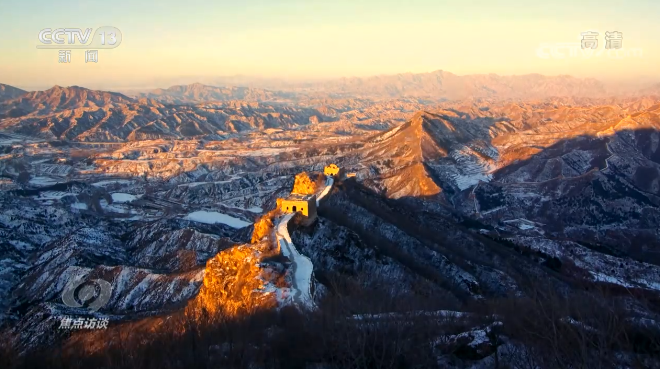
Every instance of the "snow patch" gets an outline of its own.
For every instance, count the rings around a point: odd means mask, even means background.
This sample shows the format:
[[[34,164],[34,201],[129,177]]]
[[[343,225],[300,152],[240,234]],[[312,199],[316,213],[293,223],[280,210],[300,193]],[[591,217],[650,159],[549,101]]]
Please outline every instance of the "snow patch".
[[[80,210],[87,210],[88,208],[87,204],[83,203],[73,203],[71,206],[72,208]]]
[[[246,222],[240,219],[232,217],[228,215],[216,212],[202,211],[197,211],[187,215],[185,218],[192,221],[209,224],[222,223],[234,228],[243,228],[248,226],[253,223]]]
[[[590,271],[589,272],[592,276],[594,280],[595,281],[599,282],[603,282],[620,285],[625,287],[632,288],[637,287],[627,282],[626,282],[620,278],[602,273],[598,272]]]
[[[138,197],[134,195],[125,193],[112,193],[111,195],[114,203],[120,203],[131,202],[137,199]]]
[[[38,200],[59,200],[64,197],[72,194],[73,193],[61,191],[45,191],[40,193],[38,197],[35,198]]]
[[[105,186],[117,183],[118,184],[128,184],[132,183],[132,181],[124,179],[117,179],[115,180],[107,180],[94,183],[92,183],[92,186],[99,187]]]
[[[56,179],[48,177],[38,176],[30,179],[29,184],[35,186],[45,187],[54,185],[61,182]]]

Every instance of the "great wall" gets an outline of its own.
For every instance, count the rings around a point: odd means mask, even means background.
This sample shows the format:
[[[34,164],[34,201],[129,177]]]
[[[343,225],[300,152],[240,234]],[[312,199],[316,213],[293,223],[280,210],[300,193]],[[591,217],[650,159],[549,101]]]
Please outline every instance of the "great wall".
[[[309,194],[309,198],[301,199],[290,197],[281,202],[281,209],[285,214],[278,219],[275,229],[278,244],[282,254],[291,261],[293,270],[292,289],[295,291],[293,295],[293,302],[297,305],[309,309],[314,309],[315,305],[312,291],[313,289],[313,264],[309,258],[299,252],[293,243],[288,231],[288,222],[299,212],[311,220],[316,218],[316,207],[320,204],[320,200],[324,198],[330,191],[334,183],[334,176],[339,173],[337,166],[333,164],[325,169],[326,179],[325,186],[318,196]],[[301,202],[305,202],[305,208],[296,207]]]

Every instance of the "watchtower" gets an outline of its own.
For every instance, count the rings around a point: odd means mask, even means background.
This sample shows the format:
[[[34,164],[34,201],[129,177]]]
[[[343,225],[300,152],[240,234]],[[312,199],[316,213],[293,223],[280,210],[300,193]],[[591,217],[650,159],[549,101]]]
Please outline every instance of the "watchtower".
[[[317,214],[316,199],[316,195],[309,195],[291,194],[288,198],[282,199],[281,206],[281,211],[285,213],[294,213],[299,212],[303,215],[309,218],[315,218]]]
[[[324,168],[324,174],[327,176],[336,176],[338,175],[340,170],[338,166],[336,164],[332,163],[333,164],[330,164]]]

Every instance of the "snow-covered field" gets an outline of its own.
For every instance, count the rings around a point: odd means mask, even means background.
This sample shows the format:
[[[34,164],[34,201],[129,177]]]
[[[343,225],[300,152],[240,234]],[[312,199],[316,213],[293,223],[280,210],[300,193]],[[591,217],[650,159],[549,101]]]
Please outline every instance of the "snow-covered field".
[[[113,202],[118,203],[132,202],[138,198],[139,197],[131,194],[123,193],[113,193],[111,194]]]
[[[262,148],[254,150],[199,150],[200,153],[207,152],[211,152],[215,155],[232,157],[233,156],[261,157],[270,156],[274,156],[284,152],[289,152],[299,150],[295,147],[286,147],[284,148]]]
[[[38,176],[30,179],[29,182],[30,185],[40,187],[47,187],[61,182],[65,182],[65,180],[60,180],[53,178],[42,176]]]
[[[227,205],[223,203],[222,205],[232,209],[243,210],[251,212],[257,214],[259,214],[263,212],[263,208],[262,208],[258,206],[253,206],[248,208],[236,206],[233,206]]]
[[[479,181],[487,182],[492,179],[491,171],[495,169],[495,168],[475,154],[475,151],[466,146],[459,150],[454,150],[450,152],[450,156],[455,160],[457,172],[452,175],[452,179],[460,190],[466,189],[479,183]]]
[[[134,212],[127,208],[127,207],[120,203],[114,204],[110,204],[105,200],[100,200],[99,203],[105,212],[109,212],[122,214],[129,213],[134,213]]]
[[[525,219],[514,219],[510,220],[507,220],[503,221],[503,223],[514,226],[521,230],[536,230],[540,233],[542,234],[544,233],[540,226],[542,226],[542,224],[538,224],[529,220]]]
[[[133,182],[131,180],[123,179],[116,179],[114,180],[106,180],[97,182],[92,184],[92,186],[101,187],[117,183],[118,184],[129,184]]]
[[[83,203],[73,203],[75,204],[71,204],[71,208],[77,209],[80,210],[87,210],[88,208],[87,204]]]
[[[72,166],[68,165],[52,164],[48,164],[38,163],[32,162],[32,172],[37,174],[44,175],[51,175],[55,176],[64,177],[70,174],[73,168]]]
[[[69,195],[73,195],[73,193],[61,191],[43,191],[45,192],[40,192],[38,197],[35,198],[38,200],[59,200],[64,197]]]
[[[228,215],[216,212],[202,211],[196,211],[187,215],[185,218],[192,221],[209,224],[222,223],[234,228],[241,228],[246,227],[252,224],[237,218],[232,217]]]
[[[472,315],[471,313],[447,310],[439,310],[437,311],[414,311],[403,313],[394,312],[375,314],[361,314],[353,315],[352,318],[357,320],[378,319],[409,319],[415,317],[430,317],[445,318],[456,319],[468,317]]]

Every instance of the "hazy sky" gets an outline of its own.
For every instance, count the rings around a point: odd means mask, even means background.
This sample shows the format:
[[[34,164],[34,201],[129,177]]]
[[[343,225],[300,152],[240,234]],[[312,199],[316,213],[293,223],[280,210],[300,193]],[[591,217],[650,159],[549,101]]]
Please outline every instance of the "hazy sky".
[[[57,2],[50,0],[0,0],[0,82],[28,89],[47,88],[55,84],[102,88],[161,87],[171,80],[194,82],[194,76],[226,76],[238,74],[282,78],[326,78],[443,70],[458,74],[488,73],[509,74],[540,73],[550,75],[565,74],[593,77],[603,80],[660,79],[660,0],[544,0],[540,1],[492,0],[338,0],[326,1],[304,0],[160,0],[156,1],[118,0]],[[71,64],[58,64],[58,50],[37,50],[39,31],[44,28],[97,28],[103,26],[115,26],[123,32],[123,42],[117,49],[99,51],[99,63],[84,63],[84,50],[73,50]],[[587,59],[579,50],[572,58],[564,48],[565,59],[553,58],[546,47],[539,58],[538,49],[541,43],[580,43],[580,33],[588,30],[600,31],[598,51],[604,50],[604,31],[620,31],[623,35],[623,58],[617,59],[604,53]],[[643,53],[635,57],[630,51],[634,48]]]

